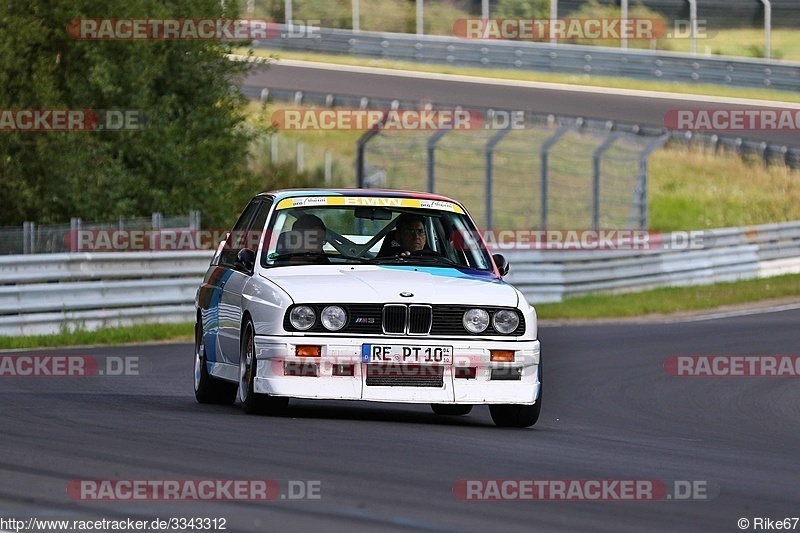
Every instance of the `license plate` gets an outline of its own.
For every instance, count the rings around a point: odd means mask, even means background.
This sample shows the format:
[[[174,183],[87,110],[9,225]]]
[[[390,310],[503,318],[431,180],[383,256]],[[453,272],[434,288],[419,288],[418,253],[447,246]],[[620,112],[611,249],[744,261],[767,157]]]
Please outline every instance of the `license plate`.
[[[452,364],[452,346],[430,346],[404,345],[362,344],[362,362],[367,364],[386,363],[425,363]]]

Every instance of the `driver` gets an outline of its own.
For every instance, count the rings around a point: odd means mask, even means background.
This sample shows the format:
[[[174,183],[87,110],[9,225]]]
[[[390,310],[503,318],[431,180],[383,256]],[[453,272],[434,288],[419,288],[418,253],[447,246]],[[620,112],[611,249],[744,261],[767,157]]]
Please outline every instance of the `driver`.
[[[302,214],[293,224],[290,231],[285,234],[281,235],[277,251],[282,254],[298,254],[288,260],[292,264],[326,264],[331,262],[324,252],[323,247],[326,242],[326,226],[319,217],[309,214]]]
[[[424,223],[424,216],[405,213],[398,216],[396,224],[396,240],[400,247],[400,255],[407,256],[413,252],[417,252],[426,248],[427,241]]]

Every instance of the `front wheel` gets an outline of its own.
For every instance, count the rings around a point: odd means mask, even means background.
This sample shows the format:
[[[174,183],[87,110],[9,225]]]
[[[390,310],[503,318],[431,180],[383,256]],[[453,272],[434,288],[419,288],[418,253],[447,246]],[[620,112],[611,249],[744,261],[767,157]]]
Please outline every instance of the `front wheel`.
[[[194,373],[194,387],[196,399],[199,403],[208,404],[224,404],[229,405],[234,403],[236,399],[237,386],[235,384],[216,379],[208,373],[206,353],[202,329],[202,327],[198,321],[195,326],[195,350]]]
[[[254,387],[257,364],[254,343],[254,329],[252,323],[248,321],[244,331],[240,353],[239,370],[239,397],[245,413],[252,414],[278,415],[283,414],[288,406],[288,398],[274,397],[264,394],[255,393]]]
[[[542,399],[542,365],[541,356],[538,367],[538,375],[540,386],[536,400],[533,405],[503,404],[495,404],[489,406],[491,417],[497,427],[513,427],[520,428],[529,427],[535,425],[540,415]]]

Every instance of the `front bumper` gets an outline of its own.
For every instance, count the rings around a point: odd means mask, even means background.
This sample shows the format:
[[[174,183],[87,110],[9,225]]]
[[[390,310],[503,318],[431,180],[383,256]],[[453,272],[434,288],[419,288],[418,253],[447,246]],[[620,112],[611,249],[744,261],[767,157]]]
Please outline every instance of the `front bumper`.
[[[311,399],[335,399],[417,403],[491,404],[533,404],[538,396],[541,385],[539,378],[540,344],[538,340],[501,342],[476,339],[463,340],[403,337],[361,337],[357,338],[323,337],[255,336],[257,366],[254,387],[256,393],[287,397]],[[380,367],[362,362],[362,344],[409,344],[422,347],[452,346],[452,363],[444,365],[405,365],[399,362]],[[514,352],[513,362],[502,363],[490,361],[490,350],[510,350]],[[321,355],[317,357],[297,357],[298,346],[321,346]],[[376,371],[384,372],[379,380],[373,377]]]

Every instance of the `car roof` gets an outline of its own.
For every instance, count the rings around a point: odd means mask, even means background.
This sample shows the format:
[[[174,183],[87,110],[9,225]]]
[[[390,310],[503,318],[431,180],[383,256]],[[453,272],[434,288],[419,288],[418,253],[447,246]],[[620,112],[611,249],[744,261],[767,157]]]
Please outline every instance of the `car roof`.
[[[330,196],[383,197],[408,198],[443,201],[459,204],[461,203],[447,197],[431,193],[404,190],[384,189],[365,189],[361,188],[335,189],[295,188],[297,189],[285,189],[269,191],[258,194],[257,197],[271,197],[277,201],[287,198],[314,196]]]

